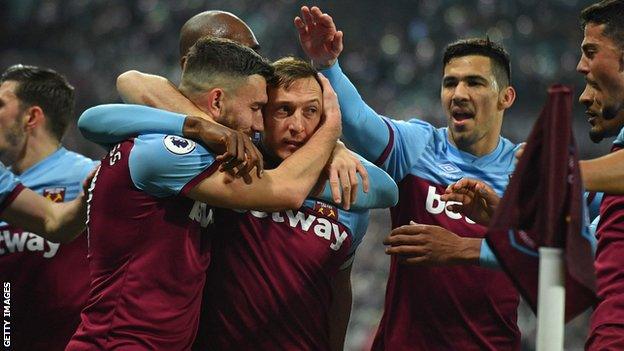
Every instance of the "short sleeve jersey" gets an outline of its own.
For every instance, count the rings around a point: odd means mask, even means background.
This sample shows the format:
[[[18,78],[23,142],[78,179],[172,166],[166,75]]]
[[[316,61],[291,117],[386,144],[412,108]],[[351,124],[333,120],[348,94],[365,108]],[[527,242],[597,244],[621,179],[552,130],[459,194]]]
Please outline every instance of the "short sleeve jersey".
[[[6,223],[0,223],[0,280],[9,283],[12,298],[11,315],[7,320],[11,322],[11,346],[17,350],[64,350],[79,323],[80,312],[87,300],[89,285],[86,236],[81,234],[69,244],[59,244],[48,241],[36,234]],[[82,190],[82,182],[97,163],[83,156],[62,147],[24,172],[19,176],[25,186],[54,202],[70,201],[77,197]]]
[[[355,251],[365,234],[368,222],[368,211],[345,211],[325,202],[308,199],[300,209],[275,212],[217,210],[215,217],[216,228],[213,240],[213,254],[207,282],[196,350],[329,350],[329,330],[328,321],[332,299],[331,280],[339,270],[347,268],[352,262]]]
[[[0,164],[0,214],[8,206],[23,189],[23,185],[22,185],[17,177],[1,163]]]
[[[87,305],[81,315],[81,323],[66,350],[120,349],[189,350],[196,333],[203,286],[210,257],[210,241],[206,232],[212,221],[212,210],[202,203],[183,197],[187,192],[217,169],[214,154],[192,141],[174,135],[148,134],[121,143],[112,148],[104,159],[92,185],[88,210],[89,265],[91,272],[91,288]]]
[[[520,346],[520,334],[516,323],[519,298],[512,284],[502,272],[476,266],[434,267],[408,267],[400,265],[393,257],[388,281],[384,314],[372,349],[413,350],[446,349],[465,350],[518,350]],[[404,225],[412,221],[423,224],[439,225],[461,236],[483,238],[487,228],[474,223],[471,219],[447,209],[448,204],[439,199],[448,185],[464,177],[481,179],[491,186],[499,195],[503,193],[514,167],[514,156],[517,146],[501,137],[498,146],[490,153],[480,158],[460,150],[449,142],[447,128],[435,128],[428,123],[419,120],[399,121],[384,118],[390,134],[389,143],[377,161],[397,182],[400,196],[399,203],[391,209],[393,227]]]

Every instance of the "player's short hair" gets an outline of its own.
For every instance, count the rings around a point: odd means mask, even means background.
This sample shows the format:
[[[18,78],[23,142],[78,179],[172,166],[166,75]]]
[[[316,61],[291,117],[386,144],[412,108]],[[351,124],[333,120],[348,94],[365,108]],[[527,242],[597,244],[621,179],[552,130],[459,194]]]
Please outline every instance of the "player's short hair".
[[[492,70],[500,89],[511,85],[511,75],[510,56],[503,46],[492,41],[487,38],[471,38],[459,40],[448,45],[444,51],[443,62],[443,68],[454,58],[472,55],[478,55],[490,58]]]
[[[274,78],[274,69],[268,61],[251,49],[228,39],[207,37],[203,37],[190,48],[182,75],[180,90],[190,93],[195,93],[209,90],[217,87],[227,90],[235,89],[248,77],[256,74],[265,78],[269,84]]]
[[[69,83],[64,76],[51,69],[37,67],[26,65],[19,64],[9,67],[0,77],[0,84],[9,81],[15,81],[18,83],[15,90],[15,94],[20,101],[20,107],[24,109],[33,106],[39,106],[43,111],[46,117],[46,126],[53,136],[60,140],[65,132],[69,123],[73,117],[75,102],[74,88]]]
[[[299,79],[312,77],[316,79],[320,86],[322,87],[318,77],[318,72],[312,65],[312,64],[299,58],[288,56],[279,59],[273,63],[273,65],[275,72],[275,79],[268,85],[272,88],[284,87],[283,88],[288,90],[292,83]]]
[[[580,17],[583,29],[589,23],[600,25],[605,24],[603,34],[612,40],[622,49],[624,49],[624,0],[604,0],[587,7],[582,11]]]

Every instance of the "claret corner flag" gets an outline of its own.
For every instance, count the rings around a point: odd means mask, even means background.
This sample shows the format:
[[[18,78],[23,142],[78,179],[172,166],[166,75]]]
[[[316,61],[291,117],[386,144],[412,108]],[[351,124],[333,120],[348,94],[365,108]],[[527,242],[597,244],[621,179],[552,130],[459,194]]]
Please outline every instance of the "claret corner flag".
[[[568,321],[595,303],[595,276],[593,266],[593,254],[589,237],[587,212],[583,202],[583,190],[578,163],[577,152],[572,129],[572,89],[561,85],[554,85],[548,89],[548,99],[527,140],[526,147],[497,210],[492,219],[486,238],[503,269],[512,280],[533,311],[537,312],[539,247],[562,248],[564,252],[565,276],[565,321]]]

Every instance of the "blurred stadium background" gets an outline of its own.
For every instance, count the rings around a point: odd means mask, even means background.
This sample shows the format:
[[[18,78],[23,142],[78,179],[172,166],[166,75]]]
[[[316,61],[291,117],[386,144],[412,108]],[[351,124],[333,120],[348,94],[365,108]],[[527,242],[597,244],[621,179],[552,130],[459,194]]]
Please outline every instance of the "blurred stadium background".
[[[575,71],[582,36],[578,19],[580,10],[594,1],[564,0],[399,0],[382,3],[370,0],[346,1],[319,1],[314,3],[330,14],[344,34],[345,48],[340,62],[368,103],[380,113],[400,119],[417,116],[439,126],[445,124],[439,101],[442,50],[446,44],[459,38],[486,35],[492,40],[503,43],[512,56],[512,81],[518,92],[516,103],[506,115],[502,134],[518,143],[526,137],[545,100],[547,86],[556,82],[574,85],[577,97],[585,84]],[[176,84],[180,71],[178,60],[178,32],[182,24],[194,14],[211,8],[233,12],[249,24],[262,46],[262,54],[273,60],[287,54],[301,55],[292,21],[301,5],[313,5],[298,1],[204,0],[2,0],[0,4],[0,67],[4,68],[16,63],[33,64],[52,68],[67,76],[77,91],[77,116],[89,106],[120,101],[114,88],[117,75],[129,69],[164,75]],[[384,255],[381,241],[390,229],[388,210],[373,213],[367,237],[359,250],[353,272],[354,308],[347,338],[347,351],[363,350],[373,337],[382,310],[389,259]],[[610,144],[606,142],[599,147],[589,142],[583,108],[576,103],[574,112],[576,137],[584,159],[608,152]],[[581,350],[587,331],[587,314],[568,324],[566,332],[566,350]],[[102,156],[105,150],[82,139],[74,126],[63,139],[68,147],[95,158]],[[518,317],[523,333],[523,350],[534,350],[535,318],[524,305]]]

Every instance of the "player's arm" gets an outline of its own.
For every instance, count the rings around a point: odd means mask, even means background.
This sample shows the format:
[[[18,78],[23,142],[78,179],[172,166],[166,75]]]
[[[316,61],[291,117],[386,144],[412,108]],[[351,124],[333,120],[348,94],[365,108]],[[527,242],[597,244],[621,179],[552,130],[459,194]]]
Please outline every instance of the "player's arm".
[[[136,135],[153,133],[179,135],[201,142],[208,147],[221,154],[217,160],[232,161],[227,164],[231,167],[239,167],[239,174],[244,174],[256,167],[258,176],[263,170],[263,157],[246,135],[204,118],[184,115],[159,109],[139,105],[117,104],[109,104],[96,106],[88,109],[81,115],[78,121],[78,128],[86,139],[106,146],[110,146]]]
[[[345,337],[352,308],[351,264],[347,267],[338,271],[331,281],[332,301],[329,311],[329,332],[330,350],[335,351],[342,351],[344,348]]]
[[[418,224],[414,222],[410,222],[410,224],[395,228],[388,237],[384,239],[384,244],[390,246],[385,249],[387,255],[394,255],[398,256],[401,263],[411,265],[446,265],[469,264],[479,264],[479,260],[481,251],[481,246],[483,239],[475,238],[461,237],[454,233],[442,227],[431,225]]]
[[[0,204],[0,219],[29,231],[37,233],[46,239],[55,242],[68,242],[83,231],[85,227],[86,211],[86,196],[84,192],[74,200],[64,203],[55,203],[24,187],[18,181],[5,167],[0,166],[0,193],[2,193]],[[86,185],[93,178],[93,173],[85,181]]]
[[[378,159],[390,141],[390,134],[387,126],[380,116],[365,103],[355,88],[348,79],[341,71],[337,60],[343,48],[343,33],[337,30],[332,18],[328,15],[322,13],[316,6],[310,9],[305,5],[301,9],[301,15],[295,18],[294,22],[299,34],[301,45],[304,51],[317,68],[327,68],[322,72],[330,81],[338,96],[343,118],[343,133],[348,145],[367,159],[374,161]]]
[[[618,151],[590,160],[580,160],[579,163],[584,188],[590,192],[602,192],[616,194],[624,194],[624,182],[620,181],[624,178],[624,151]],[[524,144],[515,155],[517,160],[521,157],[524,149]]]
[[[601,192],[615,194],[624,194],[624,162],[624,150],[620,150],[595,159],[579,161],[579,164],[584,186],[586,190],[594,192]]]
[[[351,196],[352,201],[348,209],[346,206],[345,209],[361,210],[377,208],[387,208],[395,205],[398,201],[398,187],[392,178],[385,172],[360,156],[351,152],[345,148],[344,152],[348,153],[347,157],[357,162],[357,168],[358,172],[350,172],[347,174],[330,171],[329,179],[325,185],[322,192],[318,197],[324,201],[340,203],[340,188],[341,184],[344,193],[343,199],[350,194],[345,189],[344,184],[351,184],[352,189]],[[356,187],[354,192],[353,185],[355,181],[355,184],[362,183],[363,187]],[[359,174],[366,174],[367,178],[366,183]]]
[[[305,6],[301,8],[301,16],[295,17],[295,24],[303,50],[312,60],[318,68],[325,68],[322,72],[330,81],[338,96],[342,112],[343,128],[343,137],[348,146],[368,160],[383,168],[395,181],[400,181],[408,172],[412,165],[417,162],[433,134],[433,127],[427,123],[406,123],[381,116],[366,104],[354,86],[341,70],[337,59],[343,48],[342,40],[343,36],[342,32],[337,30],[331,16],[324,14],[316,7],[309,8]]]
[[[265,172],[261,179],[254,179],[251,184],[245,184],[239,179],[233,180],[223,173],[215,173],[205,179],[188,191],[185,195],[195,200],[204,202],[217,207],[244,209],[258,209],[270,211],[288,208],[297,208],[301,206],[316,182],[331,153],[341,131],[340,118],[340,111],[335,93],[326,78],[319,76],[323,89],[324,122],[306,144],[281,163],[278,168]]]
[[[0,216],[1,219],[11,224],[35,233],[50,241],[64,243],[71,241],[84,230],[86,217],[86,196],[83,194],[71,201],[63,203],[55,203],[43,197],[29,189],[24,189],[5,209]]]
[[[144,105],[158,108],[174,112],[180,112],[188,115],[204,117],[212,120],[212,118],[180,93],[175,85],[165,78],[157,75],[143,73],[135,70],[131,70],[121,74],[117,79],[117,90],[124,102],[128,103]]]

